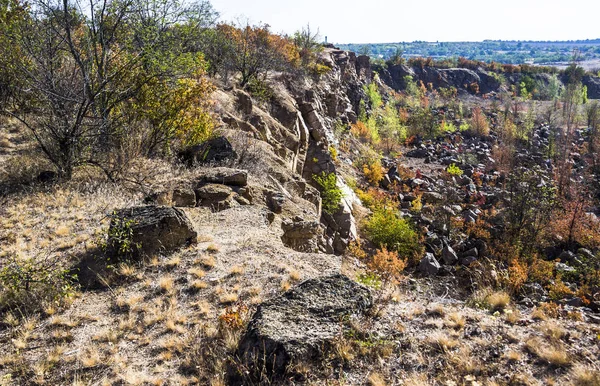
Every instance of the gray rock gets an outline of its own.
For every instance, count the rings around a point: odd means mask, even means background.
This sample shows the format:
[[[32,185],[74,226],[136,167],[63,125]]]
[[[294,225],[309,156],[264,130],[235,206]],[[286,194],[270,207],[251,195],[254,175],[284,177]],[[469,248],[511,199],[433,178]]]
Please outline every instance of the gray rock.
[[[567,305],[573,307],[583,307],[584,305],[584,303],[582,299],[578,297],[574,297],[574,298],[569,299],[564,303]]]
[[[425,158],[428,156],[428,152],[427,149],[421,148],[417,149],[415,149],[408,152],[406,154],[407,157],[416,158]]]
[[[474,256],[467,256],[469,257],[464,257],[460,259],[460,264],[464,266],[469,266],[476,261],[477,261],[477,258]]]
[[[286,219],[283,221],[281,226],[284,233],[281,237],[282,242],[288,247],[294,250],[302,252],[318,252],[320,248],[324,243],[324,230],[319,221],[306,221],[297,217],[296,219]]]
[[[253,103],[251,98],[249,94],[241,90],[237,90],[236,93],[237,100],[236,101],[237,108],[242,114],[247,115],[251,114],[252,112],[253,107]]]
[[[577,254],[584,257],[585,258],[591,260],[595,259],[595,257],[593,253],[589,250],[585,248],[580,248],[579,250],[578,248]]]
[[[426,253],[424,257],[421,260],[418,268],[420,272],[427,275],[432,276],[437,274],[441,266],[432,253]]]
[[[558,257],[561,261],[565,262],[569,262],[573,261],[576,256],[573,252],[569,251],[563,251]]]
[[[227,186],[219,184],[207,184],[202,186],[196,190],[196,195],[200,203],[204,204],[207,203],[212,203],[224,200],[228,198],[233,192],[231,188]]]
[[[181,247],[197,241],[197,234],[191,222],[183,211],[177,208],[156,206],[138,206],[119,210],[114,214],[110,223],[108,245],[110,254],[118,256],[126,254],[136,258],[171,252]],[[130,250],[123,252],[123,247]],[[127,244],[123,244],[125,239]]]
[[[478,257],[479,255],[477,248],[472,248],[466,251],[461,254],[462,257]]]
[[[172,202],[174,206],[181,207],[196,207],[196,197],[195,193],[192,189],[180,188],[174,190],[172,194]]]
[[[445,264],[449,265],[453,265],[457,263],[458,259],[458,257],[456,253],[451,246],[447,245],[443,247],[442,254],[442,259],[444,263]]]
[[[568,265],[563,263],[557,262],[555,265],[555,269],[560,272],[575,272],[576,270],[576,269]]]
[[[208,170],[200,179],[201,183],[212,183],[228,185],[235,186],[246,186],[247,184],[248,173],[244,170],[234,169],[222,167],[216,167]]]
[[[543,287],[543,286],[538,283],[527,283],[522,286],[521,291],[524,295],[537,301],[541,301],[540,300],[548,295],[548,293]]]
[[[373,304],[372,296],[367,288],[340,274],[330,276],[310,279],[280,296],[261,304],[252,318],[238,346],[238,356],[246,366],[243,368],[252,369],[259,372],[264,369],[269,377],[276,378],[283,376],[288,366],[295,361],[308,360],[324,354],[323,349],[342,334],[344,329],[342,320],[348,316],[364,314]],[[230,373],[231,384],[248,384],[261,374],[241,374],[232,369]]]
[[[444,197],[442,194],[435,192],[423,192],[422,197],[423,201],[427,203],[435,204],[436,203],[440,203],[444,201]]]

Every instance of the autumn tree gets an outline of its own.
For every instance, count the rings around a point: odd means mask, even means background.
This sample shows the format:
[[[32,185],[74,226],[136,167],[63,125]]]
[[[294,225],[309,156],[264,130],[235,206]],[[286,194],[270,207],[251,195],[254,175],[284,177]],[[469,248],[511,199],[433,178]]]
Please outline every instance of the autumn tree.
[[[300,59],[300,54],[292,42],[285,37],[270,33],[269,24],[250,25],[247,21],[244,25],[239,22],[237,26],[225,24],[218,25],[217,29],[227,41],[231,42],[231,46],[227,47],[223,64],[228,69],[240,74],[240,86],[245,87],[251,80],[262,80],[266,78],[269,72],[284,69],[288,66],[298,66]]]
[[[95,0],[88,4],[78,0],[33,0],[29,21],[14,37],[13,43],[21,47],[30,64],[19,68],[19,72],[26,84],[21,89],[20,98],[10,112],[30,130],[45,155],[55,166],[60,177],[70,179],[74,168],[83,164],[99,165],[110,175],[114,165],[123,166],[123,149],[148,126],[151,133],[164,126],[136,111],[146,108],[143,103],[153,100],[143,96],[143,91],[150,83],[164,85],[161,92],[186,93],[190,88],[181,88],[182,80],[196,78],[203,70],[201,52],[191,52],[185,43],[206,23],[201,22],[211,15],[209,3],[203,2],[185,6],[175,0],[147,0],[139,2],[115,0]],[[206,93],[201,93],[196,96],[204,99]],[[186,129],[198,128],[195,123]]]

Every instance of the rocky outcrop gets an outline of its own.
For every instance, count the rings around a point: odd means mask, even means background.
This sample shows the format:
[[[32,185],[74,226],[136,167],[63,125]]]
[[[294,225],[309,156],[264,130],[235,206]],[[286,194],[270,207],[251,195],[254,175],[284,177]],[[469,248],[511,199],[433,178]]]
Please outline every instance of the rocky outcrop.
[[[251,198],[248,193],[250,192],[246,188],[248,181],[248,175],[247,171],[243,170],[221,167],[206,169],[199,178],[195,191],[197,202],[197,206],[208,207],[215,211],[219,211],[250,203]]]
[[[316,192],[318,186],[313,180],[313,176],[322,173],[336,173],[336,166],[331,157],[330,148],[337,146],[334,128],[356,122],[360,101],[365,98],[364,86],[373,80],[370,59],[366,56],[357,56],[353,53],[326,47],[319,55],[318,62],[331,70],[318,77],[294,77],[283,74],[268,80],[271,92],[268,100],[256,101],[246,91],[221,89],[215,93],[216,107],[224,127],[244,131],[256,139],[268,144],[277,158],[277,163],[287,168],[287,173],[279,173],[276,178],[282,186],[292,181],[299,189],[293,188],[292,192],[315,205],[317,215],[321,216],[320,201]],[[321,221],[325,227],[319,227],[319,233],[326,229],[327,245],[336,245],[335,252],[342,253],[350,240],[356,237],[356,227],[352,211],[354,202],[345,202],[339,212],[328,218],[322,216]],[[299,242],[297,236],[298,232],[304,233],[299,239],[307,238],[312,239],[316,228],[306,227],[288,225],[284,237],[285,242],[296,249],[310,245],[309,250],[315,246],[313,242]],[[272,212],[284,215],[283,205],[286,199],[281,186],[276,188],[278,194],[265,194],[266,205]],[[197,190],[203,197],[197,197],[200,203],[206,202],[212,207],[222,207],[211,202],[212,198],[204,197],[211,193]],[[296,179],[299,174],[312,189],[301,186]],[[223,199],[219,196],[220,201],[234,202],[229,198]],[[204,183],[222,183],[218,181],[208,180]],[[339,178],[338,183],[344,188],[344,182]],[[201,188],[212,191],[217,188]],[[241,155],[244,149],[237,149]],[[288,219],[294,219],[292,214]]]
[[[129,255],[136,258],[170,252],[191,243],[196,242],[197,234],[192,224],[184,212],[178,208],[155,206],[141,206],[118,210],[113,216],[109,229],[109,237],[108,241],[109,253],[113,255]]]
[[[474,70],[463,68],[456,68],[442,69],[431,67],[410,67],[403,64],[399,65],[378,66],[375,68],[383,82],[397,91],[404,90],[407,86],[405,77],[410,76],[415,81],[421,81],[425,85],[431,85],[434,89],[455,87],[460,93],[487,93],[499,90],[501,85],[497,78],[483,69]],[[476,88],[471,85],[477,85]]]
[[[261,370],[265,369],[270,377],[275,378],[282,376],[290,364],[299,359],[307,361],[319,357],[331,342],[343,333],[343,319],[353,315],[361,315],[373,305],[372,297],[368,289],[354,282],[345,276],[338,274],[332,276],[316,278],[305,281],[295,288],[276,298],[270,300],[259,306],[239,344],[238,356],[244,363],[244,368]],[[232,377],[243,385],[245,376],[254,377],[258,374],[247,374],[232,373]]]

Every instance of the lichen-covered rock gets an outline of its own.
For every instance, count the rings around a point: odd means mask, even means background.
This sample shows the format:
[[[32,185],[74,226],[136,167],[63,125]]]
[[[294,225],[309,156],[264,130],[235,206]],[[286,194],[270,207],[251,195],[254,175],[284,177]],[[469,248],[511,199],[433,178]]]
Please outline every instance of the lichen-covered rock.
[[[307,280],[295,288],[276,298],[270,300],[259,306],[239,344],[238,355],[249,369],[266,369],[270,376],[275,377],[282,375],[290,363],[299,360],[306,361],[317,358],[330,343],[343,332],[343,319],[349,316],[362,314],[372,306],[372,296],[367,288],[340,274]],[[233,374],[233,378],[243,379],[245,374]]]
[[[109,252],[114,255],[127,254],[133,257],[149,256],[173,251],[188,244],[196,242],[197,234],[191,222],[183,211],[177,208],[157,206],[140,206],[118,210],[113,217],[109,229]]]

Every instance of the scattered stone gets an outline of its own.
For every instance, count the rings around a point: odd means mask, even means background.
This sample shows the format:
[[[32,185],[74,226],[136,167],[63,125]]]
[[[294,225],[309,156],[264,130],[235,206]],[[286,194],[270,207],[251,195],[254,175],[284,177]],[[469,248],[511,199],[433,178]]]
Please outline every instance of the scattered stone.
[[[441,266],[432,253],[426,253],[424,257],[421,260],[418,268],[420,272],[427,275],[432,276],[437,274]]]
[[[423,192],[422,197],[422,198],[425,203],[429,203],[433,204],[440,203],[444,201],[444,197],[442,194],[435,192]]]
[[[573,307],[583,307],[584,305],[584,303],[582,299],[578,297],[574,297],[574,298],[569,299],[564,303],[567,305]]]
[[[460,264],[464,266],[469,266],[476,261],[477,261],[477,257],[473,256],[468,256],[460,259]]]
[[[449,265],[453,265],[457,263],[458,259],[458,257],[456,253],[452,247],[448,245],[445,245],[442,251],[442,259],[444,263],[445,264]]]
[[[474,247],[462,253],[461,255],[463,258],[472,257],[478,257],[479,255],[477,248]]]

